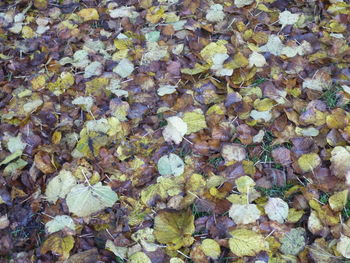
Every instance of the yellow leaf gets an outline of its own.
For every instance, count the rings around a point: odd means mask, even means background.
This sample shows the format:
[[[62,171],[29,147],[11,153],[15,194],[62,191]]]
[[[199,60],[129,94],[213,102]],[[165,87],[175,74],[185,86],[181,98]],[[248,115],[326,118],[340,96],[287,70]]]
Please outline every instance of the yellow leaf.
[[[153,6],[149,9],[148,10],[146,16],[146,20],[151,23],[154,24],[158,23],[164,16],[165,11],[163,7]]]
[[[32,87],[35,91],[36,90],[43,88],[46,82],[46,78],[45,75],[40,75],[31,80]]]
[[[303,216],[304,212],[303,210],[296,210],[295,208],[291,208],[290,210],[289,208],[287,220],[290,223],[294,223],[298,222],[301,218]]]
[[[105,87],[109,84],[109,79],[101,77],[100,78],[96,78],[92,80],[85,83],[86,87],[86,89],[85,90],[88,95],[92,95],[92,94],[96,96],[100,96]]]
[[[201,246],[201,250],[203,251],[205,255],[212,258],[212,259],[216,259],[220,256],[221,252],[220,246],[215,240],[211,239],[204,239],[202,242]]]
[[[80,134],[80,138],[76,146],[76,150],[80,152],[83,156],[90,158],[92,158],[96,157],[99,153],[99,149],[107,144],[108,140],[107,136],[105,134],[97,132],[88,132],[86,128],[83,128]]]
[[[35,37],[36,34],[35,33],[31,27],[27,26],[23,26],[22,31],[22,37],[25,38],[31,38]]]
[[[239,52],[235,54],[233,58],[233,61],[230,62],[225,64],[225,67],[231,69],[235,69],[245,67],[249,65],[249,60],[240,52]]]
[[[321,206],[318,202],[314,200],[310,200],[309,203],[310,207],[316,211],[317,213],[318,218],[320,219],[323,224],[333,226],[338,224],[340,220],[338,214],[333,214],[329,207],[325,206]]]
[[[253,162],[249,160],[244,160],[242,161],[243,167],[245,174],[251,175],[251,176],[255,175],[256,171],[256,169]]]
[[[268,111],[272,109],[275,104],[275,103],[272,99],[266,98],[262,99],[258,99],[254,101],[254,108],[259,111]]]
[[[308,154],[303,154],[298,160],[298,164],[302,171],[305,172],[309,172],[313,170],[318,166],[321,164],[321,160],[317,153],[310,153]]]
[[[338,212],[339,212],[344,209],[345,206],[347,202],[348,196],[348,190],[343,190],[345,191],[338,192],[334,194],[330,197],[328,201],[330,206],[333,211]]]
[[[340,33],[345,32],[346,28],[346,25],[342,24],[341,25],[338,21],[332,20],[328,25],[327,31],[330,32],[336,33]]]
[[[348,124],[349,120],[347,116],[347,112],[344,110],[340,108],[335,108],[330,115],[327,115],[326,119],[326,123],[329,128],[332,129],[341,129],[345,128]]]
[[[129,258],[128,262],[133,263],[150,263],[152,262],[150,258],[143,252],[137,252],[133,254],[129,257]]]
[[[127,50],[132,47],[132,40],[130,39],[115,39],[114,42],[115,47],[119,50]]]
[[[45,254],[49,251],[51,251],[56,254],[60,254],[60,259],[63,260],[67,259],[69,257],[69,253],[73,247],[74,245],[74,238],[71,236],[62,237],[60,233],[55,233],[46,239],[41,248],[41,254]]]
[[[226,198],[229,201],[234,204],[241,204],[243,205],[248,203],[247,196],[248,195],[240,195],[236,194],[232,194]]]
[[[255,183],[253,179],[248,176],[241,176],[241,177],[235,180],[235,182],[237,186],[238,191],[241,193],[250,193],[248,192],[252,190],[251,189],[255,186]]]
[[[62,137],[62,133],[61,132],[56,130],[53,134],[51,139],[53,144],[59,144],[59,141],[60,143]]]
[[[261,251],[267,251],[269,247],[268,243],[265,240],[263,236],[253,231],[245,229],[238,229],[230,232],[232,238],[229,239],[229,246],[231,250],[235,255],[239,257],[248,256],[254,256]]]
[[[42,10],[47,8],[48,4],[48,0],[34,0],[34,6],[39,9]]]
[[[204,60],[208,63],[211,63],[212,61],[213,56],[218,53],[225,54],[227,54],[227,50],[225,46],[226,43],[227,45],[227,41],[223,40],[220,40],[216,42],[213,42],[209,44],[201,50],[200,54]]]
[[[193,69],[187,68],[181,69],[181,73],[187,74],[190,75],[195,75],[203,72],[208,70],[210,67],[210,65],[209,64],[203,65],[196,63],[194,68]]]
[[[168,245],[169,250],[176,250],[184,246],[186,247],[191,245],[194,241],[192,235],[195,231],[194,222],[194,217],[190,210],[185,212],[181,212],[173,210],[167,211],[164,210],[159,212],[155,219],[154,234],[158,242]]]
[[[94,20],[99,20],[99,16],[98,11],[94,8],[87,8],[80,10],[78,13],[79,16],[82,17],[84,22]]]
[[[199,131],[207,127],[205,118],[202,112],[199,110],[200,111],[186,112],[184,115],[182,119],[187,125],[187,133],[185,134],[191,134],[191,133]]]

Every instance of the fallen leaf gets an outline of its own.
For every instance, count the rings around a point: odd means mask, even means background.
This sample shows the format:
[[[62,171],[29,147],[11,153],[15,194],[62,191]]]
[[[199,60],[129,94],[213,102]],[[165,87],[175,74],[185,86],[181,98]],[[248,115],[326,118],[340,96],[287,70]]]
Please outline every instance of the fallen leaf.
[[[293,228],[293,229],[284,235],[281,240],[282,246],[281,244],[280,250],[283,254],[288,255],[298,255],[304,248],[306,244],[305,241],[305,237],[306,231],[302,228]]]
[[[330,197],[328,201],[330,206],[333,211],[338,212],[342,211],[347,203],[348,197],[348,190],[343,190],[345,191],[338,192],[334,194],[331,196]]]
[[[190,134],[201,130],[207,128],[207,126],[204,114],[199,110],[200,111],[195,111],[197,110],[190,112],[186,112],[183,116],[183,120],[187,125],[187,130],[186,134]]]
[[[331,170],[333,174],[340,178],[345,177],[345,176],[350,170],[350,153],[348,149],[348,147],[336,146],[331,152],[331,159],[330,157],[331,163]]]
[[[182,140],[184,135],[187,133],[187,128],[188,130],[187,124],[180,118],[176,116],[174,116],[166,119],[167,123],[167,125],[164,129],[162,134],[166,142],[174,142],[175,144],[179,144]]]
[[[76,184],[76,179],[72,174],[70,171],[65,170],[61,170],[58,175],[53,178],[48,184],[46,188],[45,194],[48,201],[54,203],[60,198],[65,198],[66,196],[70,191]]]
[[[51,251],[55,253],[60,255],[60,259],[64,260],[68,259],[70,251],[74,246],[75,241],[74,240],[73,236],[67,235],[69,236],[61,236],[61,234],[57,233],[50,235],[44,242],[41,247],[40,253],[45,254],[49,251]]]
[[[168,245],[168,248],[172,250],[176,250],[184,246],[186,247],[191,245],[194,241],[192,235],[195,231],[194,222],[194,217],[190,211],[184,212],[180,212],[171,210],[169,211],[164,210],[157,213],[155,219],[154,234],[158,242]]]
[[[99,15],[96,9],[94,8],[84,8],[78,12],[78,15],[83,18],[84,22],[94,20],[99,20]]]
[[[247,204],[243,205],[239,204],[233,204],[230,209],[229,211],[229,215],[233,220],[236,224],[248,224],[256,222],[256,220],[258,220],[260,216],[260,211],[255,204]]]
[[[317,153],[310,153],[308,154],[303,154],[298,160],[298,164],[302,171],[304,172],[308,172],[312,171],[321,164],[321,160]]]
[[[230,163],[232,161],[243,161],[246,157],[246,152],[245,148],[241,145],[237,144],[224,144],[221,150],[221,154],[223,158],[224,158],[226,163]]]
[[[225,13],[223,11],[223,6],[219,4],[213,4],[215,5],[211,5],[207,12],[206,17],[206,19],[210,22],[219,22],[225,19]]]
[[[66,215],[59,215],[57,216],[56,216],[51,220],[46,223],[45,226],[46,231],[50,234],[60,231],[67,227],[68,228],[72,230],[75,230],[76,226],[72,218]]]
[[[67,205],[70,212],[78,216],[83,217],[88,216],[103,209],[108,207],[112,207],[118,199],[117,194],[108,186],[103,186],[101,182],[100,182],[92,186],[86,186],[82,184],[79,184],[72,187],[66,198]]]
[[[160,158],[157,164],[157,166],[158,170],[161,175],[171,175],[178,176],[184,173],[184,163],[180,157],[175,154],[171,153],[169,155],[165,155]]]
[[[201,248],[205,255],[212,258],[213,259],[218,259],[221,253],[220,245],[215,240],[206,238],[202,241]]]
[[[137,252],[133,254],[129,257],[129,258],[128,262],[133,263],[152,263],[151,259],[143,252]]]
[[[235,255],[239,257],[248,256],[254,256],[261,251],[267,251],[269,247],[268,243],[265,240],[263,236],[251,230],[243,229],[237,229],[235,230],[230,232],[231,236],[232,236],[229,240],[229,245],[230,249]]]
[[[350,259],[350,238],[342,234],[337,244],[336,250],[344,257],[348,259]]]
[[[277,223],[283,224],[285,220],[286,220],[288,216],[288,212],[289,208],[287,203],[281,199],[279,198],[269,198],[268,202],[267,203],[264,208],[265,208],[265,211],[271,221],[272,220],[279,222]]]

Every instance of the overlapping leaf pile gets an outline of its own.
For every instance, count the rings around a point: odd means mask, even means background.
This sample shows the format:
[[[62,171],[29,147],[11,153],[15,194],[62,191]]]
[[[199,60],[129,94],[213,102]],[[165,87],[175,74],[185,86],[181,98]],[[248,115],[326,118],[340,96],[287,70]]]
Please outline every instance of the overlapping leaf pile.
[[[350,257],[350,203],[348,199],[350,180],[350,34],[350,4],[344,0],[315,1],[253,0],[127,0],[123,1],[63,0],[4,1],[0,2],[0,114],[1,118],[0,179],[0,256],[4,262],[193,262],[197,263],[212,262],[346,262]]]

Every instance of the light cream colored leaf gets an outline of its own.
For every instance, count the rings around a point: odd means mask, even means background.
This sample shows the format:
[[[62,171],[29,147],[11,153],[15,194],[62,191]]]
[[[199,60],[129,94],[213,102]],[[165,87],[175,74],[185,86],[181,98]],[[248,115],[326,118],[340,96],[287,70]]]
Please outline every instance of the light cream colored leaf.
[[[34,111],[43,104],[43,101],[40,99],[35,99],[37,100],[33,100],[24,104],[23,107],[24,112],[29,113],[33,112]]]
[[[312,210],[308,219],[308,227],[309,231],[315,235],[319,234],[324,228],[321,221],[318,217],[316,212],[313,210]]]
[[[180,118],[176,116],[166,118],[167,124],[162,133],[165,140],[165,141],[170,142],[174,142],[175,144],[179,144],[182,140],[187,131],[187,124]]]
[[[229,215],[233,220],[236,224],[248,224],[256,222],[257,218],[258,220],[260,216],[260,212],[259,210],[255,204],[247,204],[243,205],[239,204],[233,204],[230,209],[229,211]]]
[[[75,230],[76,226],[73,220],[70,216],[64,215],[59,215],[52,218],[54,219],[50,221],[45,224],[45,228],[48,233],[51,234],[55,232],[57,232],[64,229],[66,227],[72,230]]]
[[[169,85],[160,85],[160,86],[157,91],[157,94],[160,96],[162,96],[174,93],[176,90],[177,86]]]
[[[282,26],[283,29],[286,25],[294,25],[298,20],[300,16],[300,14],[293,14],[289,11],[288,10],[281,12],[279,16],[279,22]]]
[[[27,144],[23,142],[21,138],[21,134],[19,134],[15,137],[12,137],[10,136],[7,143],[7,147],[10,152],[13,153],[17,151],[23,151],[25,148]]]
[[[344,177],[350,170],[350,147],[337,146],[332,150],[331,155],[331,169],[332,173],[338,177]]]
[[[210,22],[218,22],[223,21],[225,17],[225,13],[223,11],[223,6],[220,4],[213,4],[215,5],[211,5],[208,11],[207,10],[206,19]]]
[[[342,234],[337,244],[336,250],[344,257],[348,259],[350,259],[350,238]]]
[[[112,207],[118,199],[117,194],[108,186],[103,186],[101,182],[100,182],[92,186],[86,186],[82,184],[77,185],[73,187],[67,196],[66,201],[70,212],[76,215],[81,217],[88,216],[103,209],[108,207]]]
[[[93,76],[97,76],[101,75],[103,70],[103,66],[100,62],[96,61],[95,61],[86,66],[84,73],[84,78],[89,78]]]
[[[274,55],[277,56],[281,55],[282,51],[284,47],[283,43],[277,35],[270,35],[268,41],[265,45],[260,47],[260,51],[263,52],[269,52]]]
[[[60,198],[65,198],[65,197],[76,184],[76,179],[72,174],[70,171],[65,170],[61,170],[58,175],[53,178],[48,184],[46,188],[45,194],[47,198],[48,201],[54,203]]]
[[[83,97],[82,96],[75,98],[72,102],[72,104],[82,106],[83,109],[87,111],[90,111],[92,106],[94,102],[94,101],[92,97]]]
[[[112,252],[118,257],[122,259],[125,259],[127,256],[128,248],[126,247],[120,247],[115,245],[113,241],[109,240],[108,239],[105,245],[105,248],[110,251]]]
[[[234,3],[238,8],[244,7],[244,6],[252,4],[255,0],[235,0]]]
[[[224,158],[226,163],[228,163],[232,161],[243,161],[246,157],[246,151],[242,145],[236,144],[224,144],[222,148],[221,153],[222,157]]]
[[[287,203],[281,199],[279,198],[269,198],[268,202],[265,206],[265,211],[271,221],[272,220],[276,221],[279,223],[283,224],[285,220],[288,216],[288,212],[289,208]]]
[[[158,170],[161,175],[173,175],[177,176],[181,175],[184,171],[184,163],[182,159],[178,156],[176,154],[170,153],[169,155],[165,155],[160,158],[157,164],[157,166]]]
[[[259,53],[254,51],[255,52],[251,53],[248,60],[249,60],[249,67],[253,67],[254,66],[258,67],[262,67],[266,64],[266,60],[264,56],[263,55]]]
[[[134,70],[134,66],[130,60],[126,58],[123,58],[119,63],[112,71],[116,73],[123,78],[125,78],[131,75],[131,74]]]

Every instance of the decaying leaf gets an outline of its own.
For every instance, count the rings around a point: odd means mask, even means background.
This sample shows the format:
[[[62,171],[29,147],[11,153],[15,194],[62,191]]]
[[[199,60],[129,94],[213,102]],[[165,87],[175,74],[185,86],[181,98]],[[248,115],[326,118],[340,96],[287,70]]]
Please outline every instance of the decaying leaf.
[[[82,184],[75,185],[70,191],[67,196],[66,201],[70,212],[82,217],[88,216],[96,212],[108,207],[112,207],[118,199],[117,194],[108,186],[103,186],[101,182],[100,182],[92,186],[86,186]]]
[[[350,170],[350,152],[349,152],[347,147],[337,146],[332,150],[331,155],[331,163],[332,173],[337,176],[341,178],[341,177],[345,177]]]
[[[163,131],[163,136],[166,142],[174,142],[175,144],[179,144],[182,140],[187,131],[187,124],[180,118],[176,116],[166,118],[167,124]]]
[[[215,240],[211,239],[205,239],[202,241],[201,248],[205,255],[210,257],[214,259],[216,259],[220,256],[221,252],[220,246]]]
[[[345,191],[338,192],[334,194],[330,197],[328,201],[330,206],[333,211],[338,212],[344,209],[345,206],[347,202],[348,198],[348,190],[343,190]]]
[[[236,230],[230,232],[230,233],[232,237],[229,240],[229,245],[230,249],[235,255],[240,257],[247,256],[254,256],[261,251],[267,251],[269,247],[268,243],[265,240],[263,236],[251,230],[243,229],[238,229]]]
[[[299,254],[304,248],[306,244],[305,241],[305,230],[302,228],[295,228],[285,234],[281,240],[282,246],[281,244],[280,250],[282,253],[288,255],[288,254],[295,255]]]
[[[288,212],[289,208],[287,203],[281,199],[279,198],[269,198],[268,202],[267,203],[264,208],[265,208],[265,211],[268,216],[270,220],[274,220],[282,224],[284,223],[288,216]]]
[[[260,211],[255,204],[248,204],[244,205],[238,204],[233,204],[230,209],[229,211],[229,215],[233,220],[236,224],[247,224],[254,223],[260,216]]]
[[[344,257],[349,259],[350,257],[350,238],[342,234],[337,244],[336,250]]]
[[[243,161],[246,157],[246,151],[243,146],[242,146],[238,144],[224,144],[222,148],[222,149],[221,153],[226,162],[229,163],[233,161]]]
[[[65,228],[67,228],[71,230],[75,230],[76,226],[72,218],[66,215],[60,215],[54,217],[53,220],[50,221],[45,224],[46,231],[50,234],[57,232],[64,229]]]
[[[69,170],[61,170],[58,175],[53,178],[48,184],[45,193],[46,197],[48,201],[54,203],[60,198],[65,198],[66,196],[70,191],[76,184],[76,179]]]
[[[50,251],[61,256],[59,257],[63,260],[67,259],[71,250],[73,247],[75,242],[73,236],[67,235],[69,236],[62,236],[58,233],[55,233],[50,236],[46,239],[42,245],[40,250],[42,254],[45,254]]]
[[[314,169],[320,165],[321,161],[320,157],[315,153],[312,153],[308,154],[303,154],[298,160],[298,164],[302,171],[305,172],[313,171]]]
[[[185,113],[182,119],[187,125],[187,130],[186,134],[191,134],[191,133],[199,131],[205,128],[207,128],[207,123],[206,125],[205,117],[201,111],[199,109],[198,111],[188,112]]]
[[[184,171],[184,163],[180,157],[175,154],[171,153],[169,155],[165,155],[160,158],[157,165],[159,173],[162,175],[173,175],[177,176],[181,175]]]
[[[194,217],[190,211],[183,212],[173,211],[172,210],[168,211],[164,210],[166,211],[161,211],[156,215],[155,220],[154,234],[158,242],[168,245],[169,249],[176,250],[184,246],[186,247],[191,245],[194,241],[192,235],[195,229],[194,226]]]

